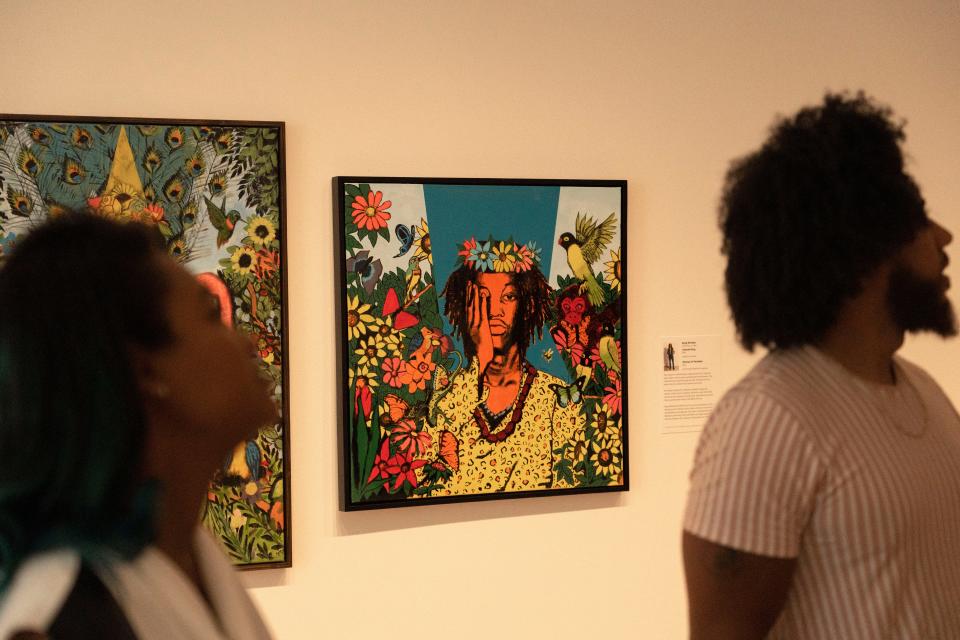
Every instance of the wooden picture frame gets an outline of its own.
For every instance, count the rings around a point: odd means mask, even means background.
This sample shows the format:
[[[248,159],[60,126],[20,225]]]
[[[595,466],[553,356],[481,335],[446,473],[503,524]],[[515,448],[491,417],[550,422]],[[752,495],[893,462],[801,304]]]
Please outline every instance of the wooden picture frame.
[[[170,254],[192,272],[219,299],[224,322],[251,334],[256,340],[262,371],[273,381],[275,398],[282,416],[277,424],[263,429],[256,438],[240,444],[212,478],[202,520],[241,568],[291,567],[287,340],[285,231],[284,122],[17,115],[0,115],[0,260],[26,233],[49,217],[84,210],[120,220],[136,220],[154,227]]]

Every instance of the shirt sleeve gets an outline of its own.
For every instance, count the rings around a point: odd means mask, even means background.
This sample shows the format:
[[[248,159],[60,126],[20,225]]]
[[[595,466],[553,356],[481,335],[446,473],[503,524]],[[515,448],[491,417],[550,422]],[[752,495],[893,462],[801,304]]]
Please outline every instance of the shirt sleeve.
[[[794,417],[775,400],[763,394],[740,392],[726,396],[711,416],[701,436],[690,477],[690,486],[684,519],[684,529],[693,535],[718,544],[758,555],[789,558],[799,556],[802,534],[811,513],[825,468],[808,435]]]

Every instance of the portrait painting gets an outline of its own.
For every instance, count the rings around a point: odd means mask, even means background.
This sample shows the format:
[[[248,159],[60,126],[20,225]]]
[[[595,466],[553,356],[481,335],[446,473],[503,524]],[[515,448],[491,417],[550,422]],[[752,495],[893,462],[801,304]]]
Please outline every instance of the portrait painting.
[[[341,434],[343,509],[352,510],[458,501],[628,490],[626,367],[626,181],[591,181],[338,177],[334,185],[340,246],[339,260],[342,424]]]
[[[192,273],[216,301],[222,322],[250,336],[263,377],[268,380],[281,417],[278,423],[264,426],[257,436],[239,444],[211,474],[207,497],[200,514],[204,525],[216,536],[235,564],[245,568],[289,566],[289,463],[285,324],[283,122],[258,122],[130,119],[54,116],[0,115],[0,262],[35,228],[48,219],[66,215],[93,214],[123,222],[148,225],[171,257]]]

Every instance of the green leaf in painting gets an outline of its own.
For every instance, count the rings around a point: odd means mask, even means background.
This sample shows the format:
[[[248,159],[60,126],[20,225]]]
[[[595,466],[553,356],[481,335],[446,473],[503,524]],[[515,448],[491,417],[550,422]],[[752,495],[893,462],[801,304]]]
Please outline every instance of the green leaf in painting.
[[[365,474],[369,469],[368,465],[369,433],[368,429],[362,416],[358,415],[357,420],[354,425],[356,439],[357,469],[358,483],[362,484],[366,478]]]
[[[345,184],[345,191],[348,197],[348,202],[353,200],[353,198],[359,195],[363,195],[357,185],[349,184]]]
[[[170,225],[167,221],[161,221],[157,223],[157,227],[163,236],[168,238],[173,235],[173,231]]]
[[[556,463],[555,470],[559,478],[571,485],[575,484],[572,468],[572,462],[568,459],[564,459]]]
[[[368,476],[371,469],[376,458],[377,452],[380,445],[379,428],[375,427],[372,427],[368,436],[368,446],[367,459],[369,463],[367,467],[364,470],[364,480]]]
[[[276,501],[283,498],[284,492],[284,485],[282,474],[274,477],[269,496],[271,501],[275,502]]]

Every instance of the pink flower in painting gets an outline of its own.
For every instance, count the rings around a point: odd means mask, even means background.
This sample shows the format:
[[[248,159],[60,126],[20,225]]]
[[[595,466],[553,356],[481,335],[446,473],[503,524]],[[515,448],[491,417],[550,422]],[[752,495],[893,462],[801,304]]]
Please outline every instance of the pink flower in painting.
[[[380,450],[375,458],[373,466],[367,480],[368,484],[378,478],[385,479],[389,478],[390,474],[387,470],[388,462],[390,458],[389,443],[388,439],[384,438]]]
[[[164,211],[162,206],[156,203],[149,203],[144,207],[144,211],[150,216],[154,223],[160,223],[164,218]]]
[[[427,460],[413,460],[409,455],[398,453],[387,461],[386,470],[391,476],[393,483],[389,488],[389,491],[393,492],[397,490],[406,483],[415,489],[418,485],[415,471],[427,464]]]
[[[401,377],[404,373],[408,364],[398,357],[392,357],[384,360],[381,366],[383,373],[383,381],[392,387],[397,388],[401,387],[403,384]]]
[[[530,270],[533,265],[533,255],[526,245],[516,245],[517,249],[517,256],[516,271],[523,272]]]
[[[594,346],[589,353],[587,357],[589,362],[590,366],[595,366],[599,365],[604,367],[606,370],[606,366],[603,362],[599,352],[599,346]],[[617,372],[613,371],[612,372],[611,380],[616,373]],[[619,348],[619,343],[617,345]]]
[[[362,195],[355,196],[352,206],[353,221],[358,228],[376,231],[387,226],[387,222],[392,216],[387,210],[392,204],[391,200],[382,201],[383,195],[380,190],[375,193],[370,191],[365,199]]]
[[[418,456],[423,454],[432,443],[432,437],[425,431],[419,428],[413,420],[409,419],[404,419],[398,423],[389,427],[390,431],[390,441],[397,446],[399,451],[411,456]]]
[[[622,398],[621,380],[617,377],[611,378],[611,385],[604,389],[605,393],[603,398],[603,402],[612,414],[621,414]]]
[[[472,237],[462,245],[462,249],[458,252],[458,256],[463,257],[464,261],[468,261],[472,251],[476,248],[477,244],[476,239]]]

